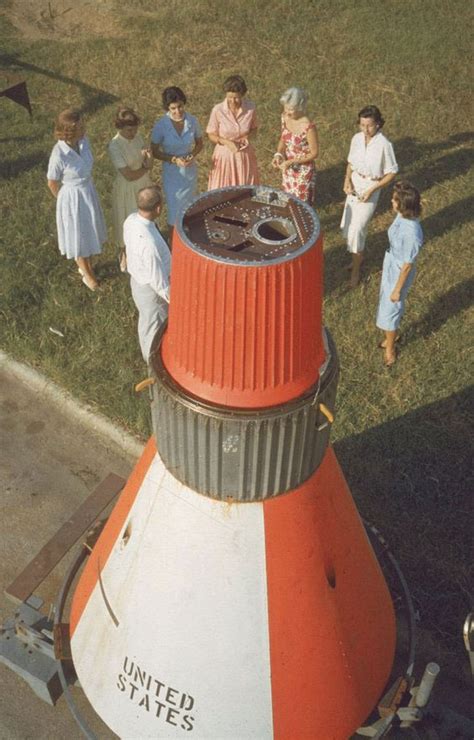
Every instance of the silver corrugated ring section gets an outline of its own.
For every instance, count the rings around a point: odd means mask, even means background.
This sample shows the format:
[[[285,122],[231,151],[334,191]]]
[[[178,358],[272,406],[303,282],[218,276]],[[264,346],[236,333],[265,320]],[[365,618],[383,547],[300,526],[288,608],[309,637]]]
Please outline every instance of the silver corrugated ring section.
[[[311,476],[321,463],[328,444],[331,424],[321,406],[333,413],[339,369],[335,346],[329,334],[325,329],[325,340],[327,355],[318,384],[312,387],[307,394],[281,406],[254,410],[229,408],[210,404],[190,395],[175,383],[162,364],[159,348],[162,333],[156,335],[152,350],[152,360],[155,382],[151,389],[153,426],[159,454],[168,470],[180,481],[197,492],[216,499],[245,502],[260,501],[296,488]]]

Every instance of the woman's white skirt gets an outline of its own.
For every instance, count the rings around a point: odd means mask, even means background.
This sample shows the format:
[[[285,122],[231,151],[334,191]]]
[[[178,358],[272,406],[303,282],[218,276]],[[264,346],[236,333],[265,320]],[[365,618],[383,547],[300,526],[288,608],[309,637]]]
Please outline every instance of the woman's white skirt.
[[[359,197],[372,186],[374,181],[362,177],[355,172],[352,172],[352,181],[356,194],[347,196],[340,226],[347,243],[347,250],[352,253],[359,253],[364,251],[369,222],[372,217],[378,202],[380,195],[380,190],[376,190],[367,202],[360,202]]]

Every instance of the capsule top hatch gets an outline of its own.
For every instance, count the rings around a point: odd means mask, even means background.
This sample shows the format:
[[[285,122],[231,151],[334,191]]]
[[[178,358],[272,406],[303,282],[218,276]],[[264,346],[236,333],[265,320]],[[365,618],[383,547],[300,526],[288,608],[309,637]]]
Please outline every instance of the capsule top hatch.
[[[322,329],[322,241],[318,217],[311,207],[290,195],[266,186],[219,188],[197,197],[179,217],[173,236],[173,263],[171,279],[171,298],[167,330],[160,347],[161,359],[168,372],[182,388],[203,401],[238,408],[258,408],[275,406],[298,397],[318,382],[320,368],[326,360]]]
[[[291,260],[310,247],[318,238],[320,229],[319,220],[314,210],[304,203],[286,193],[263,186],[222,188],[201,196],[183,213],[181,235],[185,237],[189,246],[213,259],[244,265],[259,263],[279,263],[286,260]]]

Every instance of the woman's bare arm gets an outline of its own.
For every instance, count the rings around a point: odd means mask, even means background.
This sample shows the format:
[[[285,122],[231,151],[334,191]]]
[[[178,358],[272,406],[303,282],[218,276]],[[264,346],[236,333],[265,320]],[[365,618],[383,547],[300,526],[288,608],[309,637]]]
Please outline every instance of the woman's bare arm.
[[[350,163],[348,163],[346,168],[346,172],[344,181],[343,190],[346,195],[351,195],[354,191],[354,187],[351,179],[352,175],[353,169]]]
[[[395,179],[396,173],[391,172],[386,174],[385,176],[375,183],[373,187],[370,188],[362,194],[360,198],[361,202],[367,202],[371,196],[376,190],[381,189],[385,187]]]
[[[195,157],[202,151],[203,145],[203,139],[204,138],[200,137],[195,139],[195,144],[193,149],[191,153],[193,157]]]
[[[141,178],[145,174],[150,172],[150,168],[144,167],[143,166],[137,170],[133,170],[129,167],[119,168],[118,171],[127,181],[135,181]]]
[[[216,133],[208,133],[208,138],[212,143],[225,146],[233,153],[237,152],[240,149],[237,143],[231,140],[226,139],[220,136]]]
[[[48,187],[55,198],[57,198],[59,191],[61,187],[61,182],[57,180],[50,180],[48,179],[47,183]]]
[[[166,162],[171,162],[173,158],[173,155],[167,154],[162,150],[160,145],[152,142],[151,147],[152,153],[154,158]]]
[[[390,300],[393,302],[399,302],[401,297],[401,292],[410,272],[411,272],[413,265],[412,263],[406,263],[402,265],[398,279],[396,284],[390,296]]]

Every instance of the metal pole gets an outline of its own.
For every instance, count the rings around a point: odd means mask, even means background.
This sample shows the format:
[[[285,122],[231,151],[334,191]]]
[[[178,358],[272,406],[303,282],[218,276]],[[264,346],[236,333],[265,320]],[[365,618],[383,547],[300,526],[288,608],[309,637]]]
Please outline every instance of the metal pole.
[[[426,706],[430,698],[432,689],[440,671],[440,666],[434,662],[429,662],[426,667],[416,695],[415,704],[417,708],[422,708]]]

